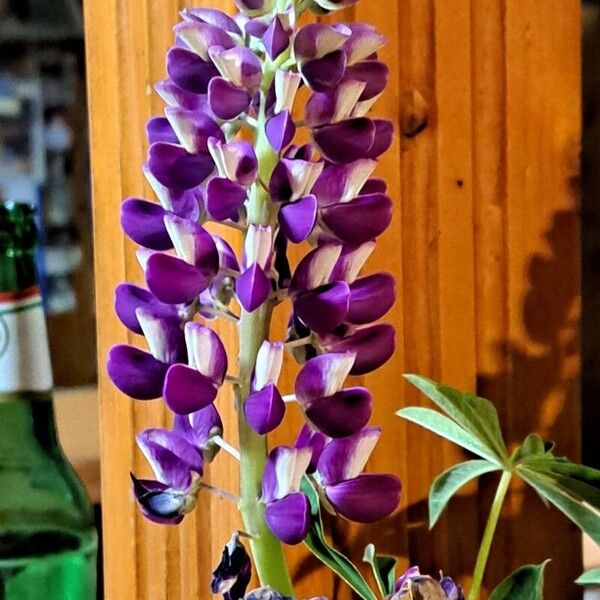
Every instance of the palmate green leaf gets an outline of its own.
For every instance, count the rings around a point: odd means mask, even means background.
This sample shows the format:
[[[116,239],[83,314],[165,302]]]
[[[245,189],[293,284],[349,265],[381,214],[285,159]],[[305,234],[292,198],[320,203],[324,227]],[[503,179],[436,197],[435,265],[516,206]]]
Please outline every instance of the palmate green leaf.
[[[553,461],[544,461],[530,462],[518,465],[515,472],[525,480],[544,499],[551,503],[562,512],[594,540],[596,544],[600,544],[600,493],[599,482],[594,480],[586,481],[560,472],[570,471],[581,476],[589,469],[575,465],[570,465],[571,469],[560,459]]]
[[[498,470],[501,470],[499,466],[486,460],[470,460],[454,466],[447,470],[437,477],[430,488],[429,497],[429,522],[430,529],[434,527],[439,518],[451,497],[463,486],[470,481],[484,474]]]
[[[576,583],[583,586],[600,586],[600,568],[594,568],[582,574],[575,582]]]
[[[377,555],[374,544],[371,543],[366,546],[364,551],[363,560],[371,566],[373,573],[382,596],[385,597],[393,593],[395,581],[395,568],[397,561],[396,557],[384,555]]]
[[[506,463],[508,459],[508,455],[501,430],[496,409],[491,402],[481,397],[446,386],[440,385],[430,379],[416,375],[410,374],[404,377],[429,398],[452,419],[459,425],[475,437],[496,456],[499,462]]]
[[[546,561],[540,565],[529,565],[521,567],[515,571],[498,586],[490,595],[489,600],[542,600],[543,596],[543,579],[545,567],[548,561]]]
[[[356,566],[346,557],[330,545],[325,538],[321,516],[319,496],[309,478],[305,475],[302,480],[301,489],[307,496],[310,503],[312,519],[312,525],[304,542],[311,552],[332,571],[338,575],[364,600],[377,600],[377,596],[371,589]]]
[[[421,426],[481,457],[501,467],[503,463],[499,457],[476,437],[472,434],[441,413],[431,409],[420,407],[407,407],[396,412],[397,415]]]

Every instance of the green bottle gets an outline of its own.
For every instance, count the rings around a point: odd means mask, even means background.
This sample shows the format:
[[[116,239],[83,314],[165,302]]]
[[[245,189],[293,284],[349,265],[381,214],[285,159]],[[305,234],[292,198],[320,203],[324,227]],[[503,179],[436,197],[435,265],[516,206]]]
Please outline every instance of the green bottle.
[[[94,600],[96,596],[96,565],[97,539],[90,502],[80,481],[64,455],[57,438],[52,401],[52,378],[45,321],[38,287],[35,264],[36,230],[32,208],[22,204],[3,206],[0,202],[0,600]]]

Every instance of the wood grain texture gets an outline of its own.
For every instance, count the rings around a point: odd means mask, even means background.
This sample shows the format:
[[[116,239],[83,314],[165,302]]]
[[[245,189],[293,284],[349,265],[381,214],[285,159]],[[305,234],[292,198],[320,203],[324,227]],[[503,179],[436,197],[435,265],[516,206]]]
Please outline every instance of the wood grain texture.
[[[426,404],[400,379],[403,372],[418,372],[489,396],[499,408],[508,440],[514,445],[532,428],[557,441],[560,453],[578,458],[580,429],[578,326],[579,305],[577,191],[579,136],[579,4],[578,0],[515,1],[507,0],[365,0],[327,20],[366,20],[381,29],[391,41],[381,55],[391,67],[390,88],[377,107],[378,114],[395,121],[397,134],[393,147],[380,163],[379,174],[387,179],[396,209],[391,228],[381,239],[368,269],[389,271],[398,278],[398,302],[387,318],[397,326],[398,350],[390,364],[360,380],[373,390],[376,400],[374,423],[386,428],[369,469],[399,472],[405,485],[399,514],[376,526],[362,527],[336,522],[331,533],[338,544],[358,561],[365,543],[373,539],[381,550],[399,555],[402,567],[417,563],[430,573],[442,569],[468,583],[495,476],[462,490],[434,532],[427,531],[426,496],[431,480],[445,467],[462,458],[461,451],[391,417],[393,411],[409,403]],[[163,108],[150,86],[164,76],[164,55],[172,39],[171,28],[183,3],[176,0],[89,0],[85,1],[93,174],[99,361],[103,366],[109,346],[130,339],[112,312],[112,288],[121,281],[140,279],[132,245],[124,241],[118,226],[119,203],[124,196],[151,194],[140,172],[145,152],[144,121]],[[179,528],[162,528],[145,522],[137,512],[129,493],[128,470],[143,474],[147,467],[134,448],[134,433],[145,427],[167,423],[160,402],[133,404],[112,388],[101,369],[106,600],[208,599],[208,577],[238,517],[222,502],[202,496],[200,509]],[[509,499],[486,585],[489,590],[508,570],[526,562],[552,557],[546,598],[577,597],[570,583],[580,569],[580,536],[560,517],[516,486]],[[289,550],[300,598],[322,593],[340,599],[351,595],[299,547]],[[236,490],[236,465],[220,455],[209,477],[214,484]],[[290,410],[289,421],[277,431],[273,441],[291,441],[300,423],[299,415]],[[231,397],[218,399],[227,423],[234,425]],[[291,389],[295,367],[288,359],[281,387]],[[235,333],[225,325],[220,331],[234,354]],[[202,4],[231,9],[230,2],[205,0]],[[284,315],[277,314],[274,331],[283,331]]]

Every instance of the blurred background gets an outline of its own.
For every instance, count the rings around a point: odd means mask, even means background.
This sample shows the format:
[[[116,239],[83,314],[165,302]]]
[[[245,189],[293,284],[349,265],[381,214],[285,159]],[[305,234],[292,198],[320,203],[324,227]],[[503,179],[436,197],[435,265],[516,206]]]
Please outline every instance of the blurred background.
[[[4,201],[28,202],[38,207],[38,225],[42,236],[37,261],[48,324],[55,385],[55,406],[60,437],[64,448],[86,486],[99,515],[100,498],[97,388],[92,227],[82,6],[81,0],[0,0],[0,198]]]

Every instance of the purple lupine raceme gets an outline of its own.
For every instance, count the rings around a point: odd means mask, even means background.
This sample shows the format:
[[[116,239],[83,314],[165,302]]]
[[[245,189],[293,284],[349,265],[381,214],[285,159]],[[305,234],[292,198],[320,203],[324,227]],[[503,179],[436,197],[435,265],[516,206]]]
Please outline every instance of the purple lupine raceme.
[[[319,14],[353,5],[353,0],[235,0],[239,11],[234,17],[210,8],[185,8],[166,59],[166,77],[154,87],[166,104],[164,112],[147,123],[148,155],[142,170],[158,202],[136,196],[125,199],[120,210],[123,230],[137,244],[145,285],[121,284],[114,295],[117,316],[130,331],[145,336],[147,349],[120,344],[108,356],[108,375],[122,392],[140,400],[162,399],[175,416],[172,430],[147,430],[137,440],[155,473],[156,480],[134,479],[134,493],[145,515],[162,522],[177,522],[194,506],[205,465],[213,458],[224,430],[215,404],[226,379],[235,386],[239,412],[250,435],[262,436],[276,429],[285,417],[284,395],[298,403],[307,421],[294,446],[278,446],[269,453],[263,479],[242,490],[262,489],[261,501],[267,527],[279,539],[292,545],[303,540],[312,524],[308,498],[300,490],[301,477],[310,476],[330,510],[352,520],[368,522],[388,515],[397,507],[401,483],[391,475],[362,473],[380,430],[368,426],[374,399],[366,387],[346,385],[346,376],[369,373],[383,365],[394,354],[394,328],[378,321],[393,307],[396,291],[391,274],[362,272],[378,238],[391,224],[392,202],[384,182],[374,176],[378,158],[392,145],[393,125],[370,112],[387,85],[389,71],[376,55],[386,40],[367,24],[299,24],[300,13],[307,8]],[[212,323],[221,318],[239,323],[241,365],[228,372],[231,361]],[[271,310],[285,300],[291,308],[286,338],[268,339]],[[293,390],[281,390],[279,379],[286,347],[301,365]],[[310,246],[293,270],[286,252],[291,244]],[[241,237],[232,245],[222,237],[223,226]],[[262,320],[247,340],[247,319]],[[242,498],[241,507],[256,501],[255,495]],[[217,582],[220,593],[235,581]],[[219,222],[220,236],[209,229]],[[244,248],[240,257],[232,248]]]

